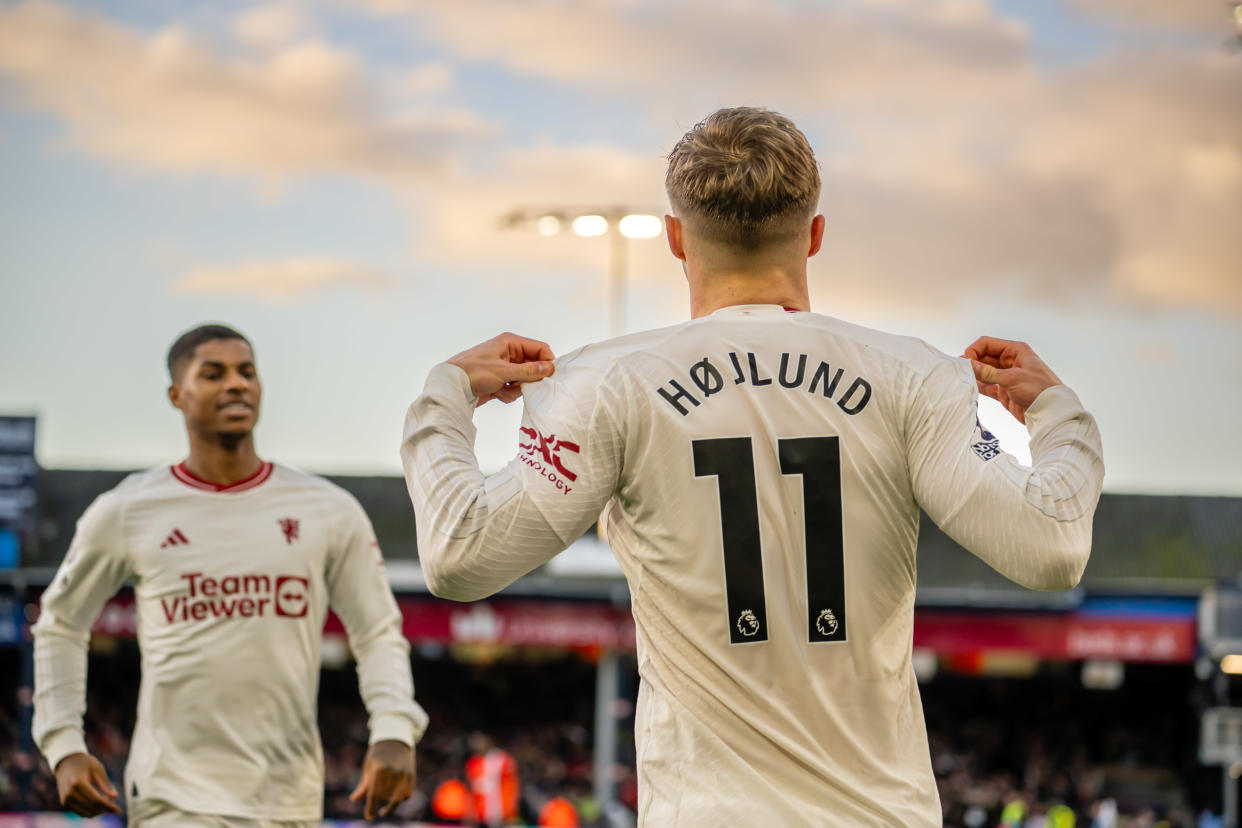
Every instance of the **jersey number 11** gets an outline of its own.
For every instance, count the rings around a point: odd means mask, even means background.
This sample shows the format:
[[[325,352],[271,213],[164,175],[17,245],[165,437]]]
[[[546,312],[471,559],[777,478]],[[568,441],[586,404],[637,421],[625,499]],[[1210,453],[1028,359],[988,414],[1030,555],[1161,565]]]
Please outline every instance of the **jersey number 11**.
[[[808,622],[808,637],[811,642],[846,641],[846,619],[839,440],[837,436],[778,439],[778,453],[782,475],[802,475]],[[719,496],[725,577],[731,643],[750,643],[768,640],[756,483],[751,437],[734,437],[692,441],[695,477],[716,476]]]

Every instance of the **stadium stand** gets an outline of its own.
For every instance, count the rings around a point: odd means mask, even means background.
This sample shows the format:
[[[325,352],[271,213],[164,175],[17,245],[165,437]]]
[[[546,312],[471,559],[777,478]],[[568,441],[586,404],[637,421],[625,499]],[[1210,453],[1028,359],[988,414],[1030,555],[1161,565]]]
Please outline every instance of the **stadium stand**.
[[[1204,588],[1234,581],[1242,567],[1242,498],[1105,495],[1098,510],[1093,555],[1080,588],[1068,593],[1033,593],[1014,587],[924,521],[920,541],[916,658],[947,826],[1062,825],[1070,812],[1078,825],[1210,825],[1221,808],[1220,770],[1198,764],[1198,715],[1206,707],[1228,701],[1238,692],[1209,662],[1205,671],[1195,617]],[[592,539],[488,602],[463,607],[429,597],[419,574],[410,507],[400,478],[337,477],[363,504],[374,522],[414,647],[413,666],[418,696],[434,722],[419,748],[419,791],[399,812],[403,819],[429,819],[433,792],[446,780],[463,778],[473,736],[483,734],[517,759],[522,819],[532,823],[549,800],[560,795],[575,805],[582,825],[624,824],[635,797],[632,742],[633,635],[624,583]],[[41,541],[0,592],[0,812],[53,810],[56,796],[47,768],[23,748],[19,688],[23,604],[34,603],[63,555],[78,515],[94,497],[123,477],[117,472],[43,471]],[[129,600],[123,593],[105,612],[92,646],[89,736],[114,778],[119,778],[128,748],[138,670]],[[350,666],[341,648],[326,646],[320,703],[327,779],[325,810],[332,820],[357,817],[357,807],[348,801],[365,746],[365,724]],[[597,802],[593,760],[598,664],[609,651],[620,653],[616,757],[611,770],[615,804]],[[1008,714],[1014,708],[1036,711],[1020,718]]]

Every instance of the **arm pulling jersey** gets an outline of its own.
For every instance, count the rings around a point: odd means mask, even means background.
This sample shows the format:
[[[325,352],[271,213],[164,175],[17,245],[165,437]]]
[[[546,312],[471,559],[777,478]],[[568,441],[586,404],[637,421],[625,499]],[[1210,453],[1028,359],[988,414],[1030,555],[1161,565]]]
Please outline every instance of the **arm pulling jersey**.
[[[164,467],[133,475],[97,499],[82,517],[65,560],[42,600],[41,616],[34,628],[36,673],[34,737],[52,767],[68,754],[85,750],[82,734],[89,629],[104,604],[128,577],[133,579],[142,663],[142,680],[125,786],[128,797],[161,799],[184,811],[276,820],[316,820],[321,814],[323,774],[316,705],[323,625],[329,605],[342,617],[358,661],[360,690],[370,716],[371,740],[397,739],[412,745],[425,727],[426,715],[414,701],[407,646],[369,520],[351,495],[322,479],[267,463],[255,479],[222,489],[197,480],[179,468]]]
[[[641,820],[650,825],[940,825],[940,813],[911,655],[919,506],[960,543],[1011,579],[1039,589],[1070,589],[1085,567],[1103,471],[1098,429],[1070,389],[1046,390],[1027,413],[1034,467],[1018,465],[977,422],[977,391],[969,363],[940,354],[923,343],[776,306],[736,306],[684,324],[590,346],[560,359],[554,376],[524,387],[525,411],[519,454],[503,472],[484,479],[473,456],[472,399],[463,371],[438,365],[408,414],[402,460],[418,520],[420,556],[428,582],[438,594],[466,601],[488,595],[555,555],[587,529],[603,507],[607,536],[630,585],[642,682],[637,726]]]

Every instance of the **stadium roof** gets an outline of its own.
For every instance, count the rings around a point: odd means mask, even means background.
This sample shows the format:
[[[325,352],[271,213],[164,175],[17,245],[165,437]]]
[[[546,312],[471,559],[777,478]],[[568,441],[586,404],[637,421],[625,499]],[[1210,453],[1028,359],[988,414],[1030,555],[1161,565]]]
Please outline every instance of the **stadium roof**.
[[[1080,589],[1070,593],[1035,593],[1013,585],[944,535],[924,516],[918,545],[919,603],[924,604],[1052,607],[1073,605],[1081,601],[1083,591],[1178,595],[1195,594],[1212,583],[1242,583],[1242,498],[1105,494],[1097,511],[1093,552]],[[23,556],[35,582],[49,576],[65,554],[77,517],[98,494],[117,484],[126,473],[105,471],[47,470],[41,471],[40,490],[43,529],[38,548]],[[329,476],[357,497],[372,519],[397,589],[425,590],[418,567],[413,515],[402,478]],[[511,594],[545,594],[624,600],[625,593],[620,571],[599,539],[589,535],[553,562],[505,591]]]

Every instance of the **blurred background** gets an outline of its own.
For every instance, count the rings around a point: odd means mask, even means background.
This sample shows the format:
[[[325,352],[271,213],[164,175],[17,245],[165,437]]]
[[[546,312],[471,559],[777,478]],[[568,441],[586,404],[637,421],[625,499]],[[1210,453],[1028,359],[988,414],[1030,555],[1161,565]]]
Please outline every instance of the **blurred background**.
[[[164,353],[177,334],[205,320],[233,324],[253,340],[266,393],[257,442],[262,456],[332,477],[359,496],[377,526],[413,646],[417,694],[434,718],[419,754],[422,784],[402,818],[431,819],[440,783],[464,780],[469,757],[498,748],[513,756],[520,820],[533,823],[553,796],[569,799],[581,824],[624,825],[633,813],[632,703],[636,689],[627,590],[606,548],[593,536],[490,602],[456,607],[426,596],[396,452],[403,414],[432,365],[505,329],[544,339],[559,354],[614,333],[677,323],[689,314],[684,278],[650,219],[664,214],[663,157],[686,130],[718,106],[763,105],[788,114],[806,133],[822,165],[827,242],[809,266],[814,310],[923,339],[952,354],[983,333],[1030,341],[1100,420],[1109,468],[1088,575],[1075,592],[1046,596],[1012,588],[927,524],[921,538],[916,652],[947,825],[1210,825],[1235,804],[1242,744],[1232,655],[1242,654],[1242,436],[1242,11],[1225,0],[370,0],[366,2],[0,2],[0,639],[0,812],[0,825],[26,825],[55,804],[27,731],[27,626],[85,505],[130,470],[178,461],[186,451],[181,421],[165,402]],[[138,673],[131,600],[122,592],[101,618],[92,649],[89,727],[94,746],[118,775],[126,754]],[[348,650],[330,622],[322,688],[328,817],[343,818],[365,737]],[[483,468],[497,470],[515,453],[519,408],[491,405],[478,412]],[[1028,458],[1025,431],[985,399],[981,415],[1009,451]]]

